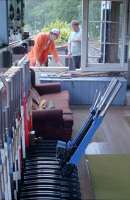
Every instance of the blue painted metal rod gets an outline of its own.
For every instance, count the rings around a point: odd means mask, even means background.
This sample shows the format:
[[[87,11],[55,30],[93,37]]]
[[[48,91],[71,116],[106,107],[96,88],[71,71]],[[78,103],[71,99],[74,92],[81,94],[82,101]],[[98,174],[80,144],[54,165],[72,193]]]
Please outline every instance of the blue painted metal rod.
[[[103,96],[102,96],[100,100],[98,100],[98,99],[100,96],[99,94],[98,97],[90,113],[87,120],[83,125],[75,139],[71,142],[68,143],[67,146],[69,153],[66,158],[66,162],[68,162],[74,164],[79,161],[82,154],[84,154],[85,149],[91,140],[94,134],[101,123],[104,116],[108,108],[114,99],[118,92],[121,86],[121,84],[118,80],[114,78],[109,84],[109,85]],[[102,116],[101,114],[102,112]]]
[[[102,121],[103,118],[101,117],[97,117],[93,122],[91,126],[87,132],[87,133],[76,150],[72,156],[71,157],[69,161],[69,164],[72,164],[77,166],[81,158],[84,153],[86,148],[91,141],[93,137],[96,132],[96,131],[100,125]]]

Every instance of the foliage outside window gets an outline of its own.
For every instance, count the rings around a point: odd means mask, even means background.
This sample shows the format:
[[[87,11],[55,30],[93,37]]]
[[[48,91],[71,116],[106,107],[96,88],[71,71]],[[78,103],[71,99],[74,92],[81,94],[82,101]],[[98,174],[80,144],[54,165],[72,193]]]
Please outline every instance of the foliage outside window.
[[[124,62],[124,58],[123,53],[124,49],[123,26],[123,17],[125,11],[123,9],[123,3],[126,0],[103,0],[89,0],[89,9],[88,32],[88,63],[119,63]],[[62,34],[60,39],[59,39],[57,44],[66,43],[70,32],[70,27],[69,25],[72,19],[76,19],[82,22],[82,11],[81,13],[82,5],[82,0],[39,0],[25,0],[25,30],[30,32],[33,35],[38,32],[42,31],[50,31],[51,27],[55,26],[61,29]]]
[[[56,21],[51,23],[42,29],[43,32],[50,32],[53,28],[57,28],[59,29],[61,33],[59,38],[56,42],[57,45],[63,45],[67,43],[71,30],[70,24],[66,23],[68,22],[59,21],[61,20],[56,20]]]
[[[28,31],[33,35],[38,32],[42,30],[43,28],[47,26],[53,22],[58,21],[56,20],[65,22],[70,23],[72,19],[76,19],[80,21],[82,17],[81,16],[82,0],[25,0],[25,20],[24,18],[25,24],[25,31]]]

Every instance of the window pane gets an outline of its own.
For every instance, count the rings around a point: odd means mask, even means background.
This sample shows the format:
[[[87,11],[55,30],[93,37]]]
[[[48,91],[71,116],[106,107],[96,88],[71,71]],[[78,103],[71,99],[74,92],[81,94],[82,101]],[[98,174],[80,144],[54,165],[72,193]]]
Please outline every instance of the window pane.
[[[100,31],[101,35],[101,42],[112,43],[117,43],[120,41],[118,40],[122,40],[122,24],[116,23],[111,22],[113,23],[105,23],[105,22],[101,24],[101,33]]]
[[[99,22],[89,22],[88,25],[88,33],[89,41],[98,40],[100,40],[100,35],[101,23]]]
[[[105,54],[106,54],[105,58],[105,62],[108,63],[120,63],[121,59],[121,46],[123,45],[108,44],[105,46]]]
[[[123,1],[109,1],[105,0],[107,1],[94,0],[90,0],[89,3],[89,21],[107,21],[120,22],[121,19],[123,14]]]
[[[98,43],[94,42],[96,43],[89,43],[88,48],[89,53],[88,58],[88,62],[91,63],[120,63],[121,59],[121,56],[122,44],[117,45],[113,44],[102,44]]]
[[[122,1],[102,1],[102,7],[101,5],[102,9],[101,7],[102,13],[102,21],[119,22],[117,23],[121,22],[123,14],[123,5]]]
[[[89,21],[101,21],[101,1],[94,0],[90,0],[89,3]]]
[[[89,43],[88,46],[88,61],[91,63],[119,63],[121,58],[122,58],[122,51],[121,51],[123,37],[122,39],[122,31],[123,11],[123,1],[100,1],[90,0],[89,3],[89,14],[88,33],[89,31],[88,38]]]
[[[129,40],[128,47],[128,59],[130,59],[130,42]]]
[[[100,42],[95,40],[96,41],[90,42],[88,44],[88,62],[91,63],[99,63],[100,62],[101,54],[101,46]]]

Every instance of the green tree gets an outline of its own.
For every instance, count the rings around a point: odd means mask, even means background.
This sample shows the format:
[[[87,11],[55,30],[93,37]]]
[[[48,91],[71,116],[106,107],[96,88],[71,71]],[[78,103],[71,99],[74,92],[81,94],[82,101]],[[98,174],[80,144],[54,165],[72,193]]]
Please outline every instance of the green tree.
[[[100,27],[101,23],[100,25],[101,15],[101,1],[95,0],[90,0],[89,5],[89,25],[88,23],[89,37],[91,39],[99,39],[100,35]],[[95,22],[95,21],[99,21],[100,22]]]
[[[66,22],[61,21],[59,20],[54,21],[56,22],[51,22],[50,24],[43,28],[43,31],[46,32],[50,32],[53,28],[57,28],[60,29],[61,34],[59,39],[56,41],[58,45],[59,44],[63,44],[67,42],[71,31],[70,25]]]
[[[81,19],[81,4],[82,0],[25,0],[25,24],[29,26],[25,26],[30,28],[31,29],[33,33],[34,32],[38,30],[39,31],[45,26],[57,20],[64,21],[65,21],[68,23],[70,23],[72,19]]]

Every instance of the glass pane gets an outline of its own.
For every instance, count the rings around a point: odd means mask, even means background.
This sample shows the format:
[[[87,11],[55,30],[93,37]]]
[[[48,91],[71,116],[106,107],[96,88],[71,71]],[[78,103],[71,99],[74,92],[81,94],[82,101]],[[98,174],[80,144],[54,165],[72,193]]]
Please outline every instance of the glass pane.
[[[105,54],[104,58],[105,56],[104,61],[106,63],[120,63],[121,59],[121,52],[122,54],[121,49],[122,45],[121,44],[117,45],[113,44],[106,44],[105,47]]]
[[[95,0],[90,0],[89,3],[89,21],[101,21],[101,1],[97,0],[99,1]]]
[[[102,1],[102,5],[101,8],[102,16],[101,14],[102,21],[118,22],[119,23],[121,22],[123,14],[123,5],[122,1]]]
[[[100,40],[100,35],[101,23],[99,22],[89,22],[88,25],[88,33],[89,41],[94,41],[92,40],[96,41],[94,40]]]
[[[106,44],[105,47],[105,63],[120,63],[121,55],[121,49],[122,45],[108,44]]]
[[[89,42],[88,45],[88,62],[91,63],[99,63],[100,62],[101,54],[101,46],[100,42],[95,40],[96,41],[91,42],[93,43]]]
[[[122,24],[116,23],[105,23],[105,22],[101,24],[101,33],[100,31],[101,35],[101,42],[112,43],[118,43],[120,39],[121,41],[122,39]]]
[[[130,41],[129,39],[128,46],[128,58],[130,61]]]
[[[122,43],[122,27],[123,7],[123,1],[100,1],[90,0],[89,3],[89,20],[88,29],[89,35],[88,33],[89,39],[88,37],[89,42],[88,47],[88,59],[89,63],[119,63],[122,56],[122,49],[121,51]]]
[[[121,56],[122,44],[117,45],[113,44],[107,44],[93,43],[89,43],[88,48],[89,53],[88,58],[88,62],[91,63],[120,63],[121,59]]]
[[[123,1],[108,1],[90,0],[89,3],[89,21],[107,21],[120,22],[123,14]]]

